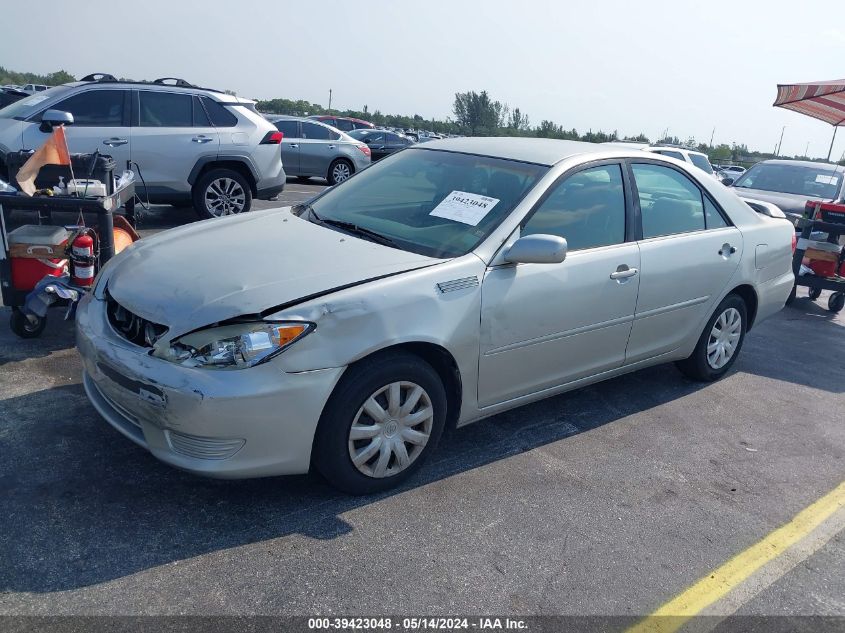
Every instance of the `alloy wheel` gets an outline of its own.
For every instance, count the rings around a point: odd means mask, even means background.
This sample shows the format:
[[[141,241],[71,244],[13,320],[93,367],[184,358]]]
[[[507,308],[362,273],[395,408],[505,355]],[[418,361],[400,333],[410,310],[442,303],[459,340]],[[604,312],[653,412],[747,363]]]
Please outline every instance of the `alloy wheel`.
[[[407,469],[422,453],[430,438],[434,422],[434,409],[428,393],[414,382],[398,381],[382,387],[367,398],[358,411],[350,428],[348,443],[349,454],[353,464],[359,472],[369,477],[380,478],[393,476]]]
[[[707,360],[711,368],[718,370],[725,366],[731,359],[736,351],[742,332],[742,316],[736,308],[731,307],[722,312],[712,327],[708,341],[707,350]]]
[[[332,169],[332,173],[333,179],[335,183],[339,183],[347,179],[351,176],[351,170],[348,164],[341,161],[336,163]]]
[[[213,180],[208,186],[205,192],[205,206],[210,215],[218,217],[239,213],[243,211],[246,203],[246,195],[242,187],[236,180],[224,177]]]

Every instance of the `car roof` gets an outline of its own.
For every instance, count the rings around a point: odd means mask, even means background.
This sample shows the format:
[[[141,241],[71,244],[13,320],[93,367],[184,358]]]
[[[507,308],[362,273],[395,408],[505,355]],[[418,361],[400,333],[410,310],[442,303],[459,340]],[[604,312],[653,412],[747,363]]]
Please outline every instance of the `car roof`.
[[[187,94],[195,94],[200,93],[224,104],[233,105],[244,105],[255,104],[254,100],[233,96],[215,89],[189,85],[188,86],[154,82],[97,80],[98,81],[83,81],[69,82],[61,85],[66,87],[75,88],[84,87],[114,89],[141,88],[147,90],[161,90],[169,92],[183,92]]]
[[[780,159],[769,159],[756,164],[781,164],[793,166],[809,167],[837,172],[845,172],[845,166],[829,163],[823,163],[819,162],[798,160]]]
[[[429,141],[418,147],[422,149],[434,149],[494,157],[551,166],[571,156],[589,154],[637,157],[643,155],[639,149],[629,149],[585,142],[540,138],[518,137],[461,137]]]

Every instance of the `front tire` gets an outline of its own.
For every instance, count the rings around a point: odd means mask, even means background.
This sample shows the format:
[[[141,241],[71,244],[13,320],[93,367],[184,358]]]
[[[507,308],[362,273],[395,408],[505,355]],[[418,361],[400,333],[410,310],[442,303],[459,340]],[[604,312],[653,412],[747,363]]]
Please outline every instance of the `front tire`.
[[[836,313],[840,312],[845,306],[845,293],[839,292],[831,294],[828,300],[828,308],[831,312]]]
[[[418,357],[404,353],[386,353],[364,360],[349,369],[329,399],[320,420],[314,442],[313,461],[317,469],[334,487],[350,494],[359,495],[376,493],[399,485],[415,473],[436,445],[445,426],[447,399],[443,383],[435,370]]]
[[[747,327],[747,308],[742,298],[735,294],[730,294],[720,303],[707,323],[692,354],[688,358],[675,363],[679,370],[689,378],[700,381],[711,382],[719,379],[727,373],[735,361],[742,347]]]
[[[195,184],[192,192],[193,204],[196,212],[202,218],[207,219],[248,212],[251,208],[252,194],[249,184],[244,176],[237,172],[229,169],[221,168],[211,170],[202,175]]]

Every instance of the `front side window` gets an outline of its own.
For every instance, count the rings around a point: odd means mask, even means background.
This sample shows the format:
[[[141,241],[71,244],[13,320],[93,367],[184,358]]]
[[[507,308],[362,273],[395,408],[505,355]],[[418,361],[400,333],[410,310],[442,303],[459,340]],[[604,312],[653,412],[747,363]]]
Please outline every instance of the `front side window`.
[[[703,198],[700,189],[687,177],[675,169],[653,164],[633,164],[632,167],[638,192],[642,219],[643,238],[648,238],[704,230],[705,226]]]
[[[302,122],[302,136],[307,139],[328,140],[331,138],[331,130],[323,125],[307,122]]]
[[[112,127],[118,127],[123,125],[124,111],[124,102],[125,90],[91,90],[69,97],[50,108],[70,112],[74,118],[74,125],[79,126]]]
[[[625,199],[621,167],[615,164],[591,168],[576,173],[554,187],[551,193],[540,205],[522,229],[520,235],[549,234],[566,238],[569,250],[575,250],[621,243],[625,241]]]
[[[192,96],[187,94],[147,91],[139,91],[140,111],[139,123],[141,127],[192,127],[193,111]]]
[[[512,211],[524,196],[548,170],[546,166],[460,153],[415,148],[392,154],[331,189],[311,203],[314,211],[321,220],[349,223],[383,236],[397,248],[436,258],[458,257],[470,251],[483,241]],[[300,209],[303,218],[311,219],[307,205]]]

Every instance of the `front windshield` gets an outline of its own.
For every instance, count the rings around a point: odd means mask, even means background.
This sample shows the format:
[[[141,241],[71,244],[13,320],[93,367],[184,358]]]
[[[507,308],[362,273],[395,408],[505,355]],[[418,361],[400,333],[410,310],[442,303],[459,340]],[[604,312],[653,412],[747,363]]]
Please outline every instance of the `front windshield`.
[[[44,102],[70,89],[70,86],[59,86],[36,93],[11,104],[0,110],[0,118],[15,118],[23,120],[27,118],[39,110]]]
[[[740,188],[749,188],[766,191],[792,194],[827,199],[835,199],[840,191],[842,180],[842,173],[838,173],[827,168],[818,168],[810,166],[769,163],[757,163],[737,179],[734,186]]]
[[[321,220],[350,223],[387,238],[399,248],[431,257],[450,258],[465,254],[474,248],[493,231],[549,168],[541,165],[453,152],[415,148],[401,151],[375,164],[349,180],[331,189],[312,203],[311,207]]]
[[[711,165],[707,157],[700,154],[690,153],[689,155],[691,160],[694,165],[701,169],[710,174],[714,173]]]

